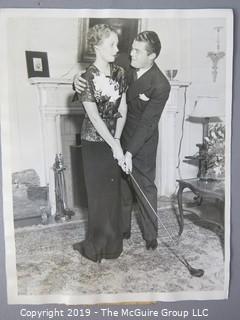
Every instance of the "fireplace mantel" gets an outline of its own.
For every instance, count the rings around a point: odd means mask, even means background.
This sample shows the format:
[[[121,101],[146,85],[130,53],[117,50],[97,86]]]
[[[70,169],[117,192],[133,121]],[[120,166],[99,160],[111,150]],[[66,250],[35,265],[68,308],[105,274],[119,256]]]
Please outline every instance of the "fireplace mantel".
[[[56,153],[62,153],[62,148],[60,126],[60,119],[61,115],[72,114],[81,114],[84,112],[81,104],[72,103],[73,90],[72,89],[72,79],[38,78],[29,78],[30,83],[37,88],[39,101],[39,108],[41,115],[41,121],[45,175],[45,182],[49,187],[49,199],[52,213],[54,216],[56,212],[55,196],[54,173],[52,168],[54,163]],[[169,196],[175,191],[177,174],[176,173],[177,156],[176,117],[177,113],[183,108],[181,101],[181,97],[187,89],[190,84],[189,82],[171,81],[171,90],[169,98],[163,112],[159,125],[159,140],[156,165],[156,183],[158,190],[158,195],[164,195]]]
[[[73,90],[72,89],[72,79],[52,78],[39,78],[29,78],[30,84],[37,86],[38,91],[39,101],[39,106],[41,113],[49,116],[53,116],[67,114],[81,114],[83,111],[81,104],[72,103]]]

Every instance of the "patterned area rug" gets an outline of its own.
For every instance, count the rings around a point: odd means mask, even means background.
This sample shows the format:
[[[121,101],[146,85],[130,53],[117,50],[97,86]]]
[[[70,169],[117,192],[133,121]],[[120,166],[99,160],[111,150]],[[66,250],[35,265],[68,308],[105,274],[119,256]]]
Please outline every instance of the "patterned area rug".
[[[201,278],[192,277],[186,268],[168,247],[173,247],[166,231],[159,222],[159,247],[155,250],[146,250],[145,245],[135,219],[133,219],[131,240],[124,240],[124,251],[117,260],[102,260],[101,264],[97,264],[81,257],[78,252],[73,251],[72,244],[84,239],[84,224],[78,221],[74,221],[63,224],[29,227],[17,229],[15,234],[17,258],[18,287],[19,295],[66,295],[95,294],[104,293],[109,294],[122,293],[167,292],[208,291],[223,290],[224,278],[223,239],[221,232],[209,223],[203,223],[194,210],[185,216],[185,225],[183,235],[178,239],[178,224],[174,210],[158,211],[162,221],[174,238],[178,240],[178,244],[174,247],[176,252],[184,255],[193,267],[204,269],[205,273]]]

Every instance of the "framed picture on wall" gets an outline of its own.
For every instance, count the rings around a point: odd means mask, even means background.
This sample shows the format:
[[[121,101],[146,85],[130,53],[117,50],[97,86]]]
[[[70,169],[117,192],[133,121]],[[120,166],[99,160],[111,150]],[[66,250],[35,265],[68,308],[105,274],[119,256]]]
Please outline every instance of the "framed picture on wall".
[[[49,69],[47,52],[31,51],[25,51],[27,68],[28,78],[35,77],[49,77]]]
[[[131,44],[134,38],[139,31],[140,19],[115,18],[83,18],[82,21],[82,26],[80,34],[79,55],[79,62],[92,62],[95,56],[94,51],[88,46],[87,39],[87,35],[89,28],[90,28],[97,24],[107,24],[113,27],[118,32],[119,42],[118,46],[119,50],[119,55],[122,54],[129,55],[129,48],[131,48]]]

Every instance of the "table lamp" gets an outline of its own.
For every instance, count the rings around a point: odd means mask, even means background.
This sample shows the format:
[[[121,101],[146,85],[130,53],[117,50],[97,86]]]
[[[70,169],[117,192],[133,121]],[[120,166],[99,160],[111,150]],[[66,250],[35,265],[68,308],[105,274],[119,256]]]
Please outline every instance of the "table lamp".
[[[197,144],[199,151],[198,162],[199,160],[199,171],[197,176],[201,179],[205,179],[207,172],[208,147],[207,144],[206,137],[208,137],[209,126],[209,122],[220,122],[221,120],[220,116],[224,116],[224,110],[223,105],[219,97],[205,96],[198,96],[195,102],[193,110],[189,117],[189,120],[202,123],[203,125],[202,144]],[[188,159],[193,159],[193,157],[185,157]]]
[[[216,97],[208,96],[198,96],[196,102],[195,100],[194,108],[192,112],[189,117],[189,118],[193,120],[195,118],[199,119],[201,123],[202,121],[203,127],[203,140],[202,142],[204,145],[205,141],[205,137],[208,137],[209,122],[217,122],[222,121],[220,117],[225,115],[224,114],[223,106],[221,103],[220,98]]]

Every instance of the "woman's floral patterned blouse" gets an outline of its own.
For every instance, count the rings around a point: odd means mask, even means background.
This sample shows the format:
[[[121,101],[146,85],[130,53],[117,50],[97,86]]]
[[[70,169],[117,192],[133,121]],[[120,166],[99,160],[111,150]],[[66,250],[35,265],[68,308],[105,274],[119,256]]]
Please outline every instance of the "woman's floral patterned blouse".
[[[105,123],[109,130],[114,137],[116,126],[117,119],[122,116],[118,111],[122,95],[126,90],[126,81],[124,69],[114,64],[110,64],[110,76],[107,76],[99,71],[99,69],[93,64],[88,67],[86,71],[82,76],[83,78],[87,80],[87,86],[86,90],[82,93],[80,97],[82,102],[95,102],[97,106],[99,114]],[[83,140],[99,142],[104,141],[98,133],[86,113],[83,123],[81,132],[81,136]]]

